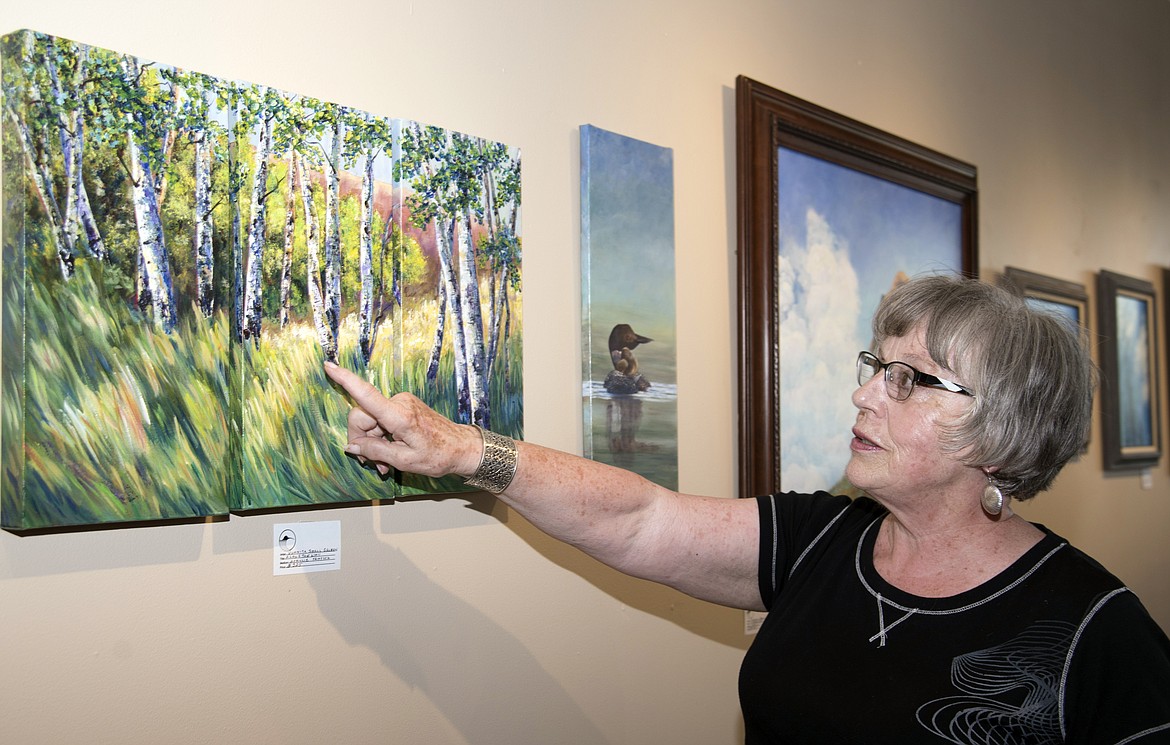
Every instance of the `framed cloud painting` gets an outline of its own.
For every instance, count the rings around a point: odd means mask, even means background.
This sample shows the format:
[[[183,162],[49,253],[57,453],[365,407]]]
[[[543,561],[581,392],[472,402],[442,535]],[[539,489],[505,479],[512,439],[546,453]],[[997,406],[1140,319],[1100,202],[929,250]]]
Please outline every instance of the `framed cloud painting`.
[[[883,294],[913,275],[934,272],[976,274],[976,168],[741,76],[737,81],[738,240],[740,431],[740,495],[745,496],[791,490],[829,489],[849,493],[843,474],[849,456],[848,441],[856,413],[849,397],[856,386],[855,361],[858,351],[872,348],[870,319]]]

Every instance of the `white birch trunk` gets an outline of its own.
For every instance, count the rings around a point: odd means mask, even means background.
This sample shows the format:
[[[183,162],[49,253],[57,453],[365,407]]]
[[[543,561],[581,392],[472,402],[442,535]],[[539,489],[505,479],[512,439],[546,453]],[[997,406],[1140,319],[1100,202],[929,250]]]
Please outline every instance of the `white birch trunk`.
[[[498,262],[491,269],[489,285],[490,296],[489,323],[490,335],[486,350],[486,379],[491,381],[497,357],[500,353],[502,320],[507,298],[508,256],[505,251]],[[497,246],[502,229],[499,205],[497,198],[495,174],[491,168],[486,168],[483,175],[484,187],[485,213],[492,242]]]
[[[211,317],[214,311],[214,281],[213,222],[211,204],[211,188],[212,150],[211,133],[206,129],[199,132],[195,147],[194,236],[193,240],[196,265],[197,293],[198,304],[204,317]]]
[[[498,273],[493,266],[489,274],[489,317],[488,322],[489,336],[485,350],[485,379],[490,381],[498,340],[499,325],[498,320],[498,312],[499,308],[497,288],[498,284],[497,277]],[[498,234],[499,216],[495,198],[495,185],[491,168],[485,168],[482,177],[484,193],[484,208],[485,221],[490,241],[495,242]]]
[[[260,341],[263,307],[262,269],[266,226],[266,192],[269,156],[271,149],[273,124],[271,114],[262,117],[262,130],[258,149],[256,153],[250,205],[250,220],[247,255],[248,259],[246,278],[245,300],[244,339],[251,338],[257,347]]]
[[[479,288],[476,267],[475,247],[472,239],[470,209],[466,208],[459,211],[459,282],[462,293],[462,320],[469,399],[473,422],[489,429],[490,419],[487,385],[485,375],[484,340]]]
[[[298,170],[298,177],[303,205],[307,251],[307,284],[314,321],[319,343],[326,359],[334,362],[338,360],[336,337],[327,321],[327,314],[320,279],[320,245],[318,229],[317,213],[313,203],[310,181],[306,174],[306,169],[303,164]]]
[[[130,162],[133,202],[139,240],[139,260],[144,289],[149,293],[155,324],[166,333],[172,331],[176,323],[175,302],[168,253],[161,221],[155,177],[143,146],[134,133],[136,126],[140,126],[133,112],[127,112],[128,129],[126,133]],[[123,56],[122,66],[128,85],[135,85],[139,72],[136,60]]]
[[[69,248],[62,217],[53,190],[51,173],[40,154],[40,150],[33,140],[31,132],[26,123],[6,101],[4,107],[9,118],[13,123],[24,154],[28,173],[36,190],[38,198],[47,216],[61,268],[63,277],[68,280],[73,274],[73,254]]]
[[[490,290],[492,295],[490,306],[490,338],[486,349],[487,359],[487,379],[491,381],[493,374],[496,360],[500,354],[502,341],[501,334],[502,321],[507,297],[507,291],[506,270],[492,274]]]
[[[508,288],[506,282],[502,291],[504,299],[502,318],[501,340],[505,341],[510,338],[511,306],[508,301]],[[500,358],[502,358],[504,366],[501,374],[506,380],[508,373],[508,364],[511,358],[506,354],[506,348],[501,346],[500,353]]]
[[[78,214],[91,254],[100,261],[107,261],[108,252],[95,219],[83,176],[84,119],[78,111],[74,133],[77,144],[77,159],[76,182],[78,209]],[[89,52],[87,47],[81,46],[78,51],[78,61],[74,76],[73,88],[76,95],[80,95],[81,87],[85,75]]]
[[[332,337],[337,339],[340,323],[341,297],[341,259],[339,186],[341,162],[341,149],[343,133],[343,126],[339,113],[334,123],[330,156],[326,171],[327,178],[325,264],[325,280],[324,295],[326,314]]]
[[[513,261],[520,258],[519,252],[513,258],[513,253],[509,250],[508,257],[501,269],[501,285],[499,291],[501,298],[501,323],[502,327],[500,333],[501,340],[498,352],[505,360],[505,367],[503,375],[507,376],[507,363],[509,359],[504,353],[507,349],[504,345],[511,335],[510,321],[512,317],[510,299],[510,280],[512,275]],[[516,235],[516,229],[519,212],[519,202],[511,204],[511,212],[507,234],[510,241],[516,242],[516,250],[519,251],[519,244]]]
[[[462,319],[463,315],[462,300],[452,256],[452,243],[454,239],[455,221],[447,218],[435,218],[436,239],[440,261],[440,281],[444,283],[454,334],[453,347],[456,380],[458,421],[469,423],[473,414],[469,393],[465,333]]]
[[[82,152],[81,148],[84,142],[84,122],[79,116],[77,122],[77,127],[79,147],[77,153],[77,176],[76,181],[78,212],[80,223],[85,233],[90,252],[96,259],[103,262],[108,260],[108,251],[93,214],[92,208],[84,182],[82,170]]]
[[[359,322],[359,345],[363,361],[369,363],[375,340],[375,328],[373,266],[373,241],[372,232],[374,192],[374,168],[375,153],[367,153],[364,172],[361,201],[360,236],[360,265],[361,299]]]
[[[237,135],[237,104],[232,104],[228,112],[229,201],[231,220],[229,228],[229,236],[232,266],[232,333],[234,340],[243,342],[244,312],[243,252],[242,237],[243,229],[239,195],[241,179]]]
[[[169,262],[152,174],[141,145],[131,131],[127,131],[127,138],[131,161],[133,203],[138,232],[141,263],[146,287],[149,293],[156,326],[168,333],[173,330],[175,323],[175,304]]]
[[[286,211],[283,235],[283,255],[280,286],[280,312],[279,321],[281,329],[286,327],[290,320],[291,306],[291,278],[292,262],[295,227],[295,209],[297,161],[296,150],[290,150],[287,174],[287,192],[285,205]]]
[[[63,211],[56,194],[51,167],[52,154],[43,127],[36,138],[26,120],[11,107],[5,95],[5,107],[16,126],[29,166],[29,174],[33,181],[50,222],[50,228],[63,277],[67,280],[74,275],[75,252],[67,221],[67,209]],[[27,108],[38,108],[47,106],[35,82],[29,79],[27,87]],[[24,35],[23,55],[31,64],[36,57],[35,35],[31,32]],[[66,157],[65,165],[67,171],[71,162]],[[44,60],[49,60],[51,55],[44,55]]]
[[[438,284],[438,296],[437,317],[426,376],[426,380],[434,382],[437,377],[446,325],[447,301],[446,285],[441,279]]]
[[[394,305],[401,305],[401,296],[399,283],[400,275],[400,260],[401,244],[396,248],[391,245],[394,223],[394,214],[392,209],[385,222],[380,244],[379,275],[380,290],[379,299],[380,306],[376,325],[381,323],[382,319],[392,314]],[[388,251],[391,255],[391,301],[386,301],[385,266],[385,261]]]
[[[81,175],[82,144],[79,137],[81,120],[80,111],[75,109],[67,117],[64,111],[65,98],[54,53],[46,53],[43,57],[50,81],[50,93],[56,104],[56,117],[62,157],[63,182],[66,202],[63,212],[63,228],[70,251],[75,255],[77,240],[80,230],[79,188]]]

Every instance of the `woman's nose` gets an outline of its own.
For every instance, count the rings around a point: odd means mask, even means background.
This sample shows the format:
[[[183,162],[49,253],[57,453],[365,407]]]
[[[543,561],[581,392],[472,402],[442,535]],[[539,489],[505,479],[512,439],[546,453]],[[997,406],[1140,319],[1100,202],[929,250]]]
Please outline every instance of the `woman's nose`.
[[[851,399],[854,406],[860,409],[865,408],[871,408],[879,400],[885,396],[885,383],[883,374],[879,373],[869,380],[857,387],[852,394]]]

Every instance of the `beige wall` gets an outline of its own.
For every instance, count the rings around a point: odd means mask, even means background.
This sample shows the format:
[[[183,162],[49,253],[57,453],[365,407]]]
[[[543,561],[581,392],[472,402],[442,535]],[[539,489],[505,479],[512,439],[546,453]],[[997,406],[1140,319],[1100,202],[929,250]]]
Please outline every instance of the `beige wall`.
[[[405,116],[498,139],[524,148],[526,381],[528,439],[572,451],[580,451],[577,127],[587,122],[674,149],[682,487],[701,494],[732,495],[735,489],[734,80],[741,73],[975,164],[979,167],[982,273],[992,277],[1009,264],[1088,284],[1101,267],[1157,282],[1170,259],[1170,4],[1161,0],[746,0],[734,3],[628,0],[559,3],[548,0],[379,0],[251,2],[0,0],[0,31],[27,27],[209,73],[273,85],[391,116]],[[735,687],[743,647],[742,616],[616,574],[541,536],[516,515],[486,500],[460,498],[232,519],[226,522],[20,537],[0,532],[0,731],[3,742],[234,743],[734,743],[742,737]],[[1088,455],[1025,511],[1096,555],[1138,591],[1163,626],[1170,629],[1170,458],[1151,471],[1147,489],[1136,475],[1102,476],[1098,429]],[[340,519],[344,569],[315,575],[272,577],[270,545],[274,521]]]

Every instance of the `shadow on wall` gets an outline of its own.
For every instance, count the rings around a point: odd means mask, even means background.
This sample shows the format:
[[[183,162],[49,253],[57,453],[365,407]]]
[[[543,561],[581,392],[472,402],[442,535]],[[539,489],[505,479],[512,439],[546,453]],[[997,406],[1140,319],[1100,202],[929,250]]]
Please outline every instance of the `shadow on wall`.
[[[468,742],[548,742],[560,742],[568,731],[580,742],[605,742],[604,736],[554,677],[534,660],[530,651],[509,632],[466,601],[437,585],[399,549],[374,537],[356,540],[350,535],[347,544],[372,546],[362,561],[379,567],[379,574],[394,581],[361,585],[334,581],[330,571],[305,575],[316,593],[322,616],[335,626],[347,643],[377,652],[384,666],[408,684],[423,693]],[[507,680],[523,681],[523,691],[500,683]]]
[[[380,575],[394,579],[392,583],[359,585],[337,582],[330,572],[306,574],[323,615],[350,645],[366,647],[378,654],[384,666],[429,698],[450,724],[471,742],[606,742],[604,735],[558,680],[535,660],[530,650],[506,629],[468,602],[437,585],[401,551],[375,536],[357,541],[350,536],[347,544],[372,546],[362,562],[378,566]],[[746,649],[741,613],[697,601],[670,589],[627,577],[605,567],[576,550],[549,538],[521,519],[509,526],[546,558],[576,574],[624,604],[679,625],[705,638]],[[446,498],[462,504],[466,521],[475,524],[508,523],[512,512],[493,498],[479,493]],[[418,522],[431,510],[419,510],[406,518],[403,503],[443,499],[429,496],[397,499],[398,507],[382,505],[383,519],[393,523],[386,533],[418,532],[439,528]],[[520,687],[506,685],[506,681],[523,681]]]
[[[672,623],[692,633],[720,644],[746,651],[752,637],[744,635],[744,619],[742,611],[720,606],[693,598],[685,594],[662,585],[628,576],[604,566],[575,548],[549,537],[523,519],[517,519],[508,526],[540,554],[557,565],[577,575],[624,605]]]
[[[626,606],[672,623],[692,633],[715,642],[745,651],[752,640],[743,633],[743,612],[696,599],[662,585],[628,576],[606,566],[577,549],[545,534],[497,499],[486,494],[473,492],[453,496],[433,495],[400,498],[389,504],[407,506],[411,502],[427,501],[442,504],[442,510],[412,510],[410,515],[392,510],[380,510],[381,530],[388,534],[503,524],[547,560],[579,577]]]

